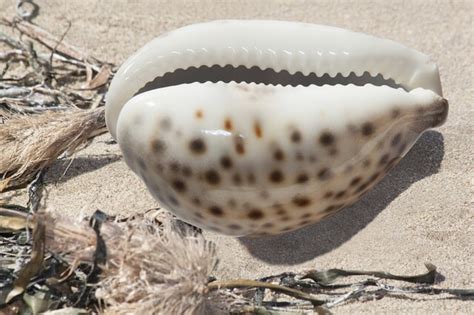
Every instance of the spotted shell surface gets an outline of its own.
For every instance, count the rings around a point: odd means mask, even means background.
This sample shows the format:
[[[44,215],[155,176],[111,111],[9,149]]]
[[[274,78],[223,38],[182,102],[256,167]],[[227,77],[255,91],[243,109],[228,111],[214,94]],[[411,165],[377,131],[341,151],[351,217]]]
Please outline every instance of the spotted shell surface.
[[[164,206],[189,223],[229,235],[276,234],[296,229],[315,222],[355,202],[381,179],[403,157],[423,131],[441,125],[447,117],[448,103],[441,95],[441,87],[436,66],[428,62],[426,56],[393,42],[340,29],[298,23],[267,21],[228,21],[205,23],[180,29],[163,38],[158,38],[140,50],[125,63],[114,78],[107,98],[106,113],[108,127],[118,142],[129,167],[141,177],[154,197]],[[144,89],[155,78],[174,71],[203,65],[251,66],[294,74],[304,68],[307,74],[315,73],[321,76],[321,69],[332,75],[369,72],[393,79],[398,86],[366,84],[283,85],[248,82],[196,82]],[[320,42],[309,43],[306,38],[319,38]],[[379,47],[379,54],[365,47]],[[199,51],[208,51],[187,55],[186,51]],[[407,61],[397,69],[399,59]],[[322,52],[312,57],[311,51]],[[305,37],[298,39],[302,30]]]

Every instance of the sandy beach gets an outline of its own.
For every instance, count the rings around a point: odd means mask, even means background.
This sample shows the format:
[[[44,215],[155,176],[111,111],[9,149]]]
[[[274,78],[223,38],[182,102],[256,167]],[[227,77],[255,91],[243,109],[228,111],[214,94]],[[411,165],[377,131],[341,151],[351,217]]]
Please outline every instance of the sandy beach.
[[[70,20],[71,27],[65,39],[89,54],[119,65],[131,54],[157,35],[191,23],[220,19],[278,19],[332,25],[391,39],[429,55],[439,65],[444,96],[450,103],[449,119],[442,127],[426,132],[405,157],[378,185],[354,205],[317,224],[279,236],[260,238],[236,238],[205,232],[205,236],[216,243],[220,262],[215,274],[219,278],[255,278],[287,271],[298,271],[311,268],[323,269],[336,268],[389,271],[396,274],[425,273],[423,262],[432,262],[445,279],[437,285],[442,288],[474,288],[474,93],[474,1],[293,1],[289,0],[263,1],[150,1],[50,0],[36,2],[41,8],[34,22],[60,37]],[[110,133],[95,139],[91,146],[77,153],[73,160],[58,160],[47,173],[48,208],[58,214],[74,217],[91,214],[98,208],[109,214],[131,215],[158,206],[143,184],[125,164],[117,144],[109,144]],[[336,314],[474,314],[474,302],[433,298],[413,300],[386,297],[375,301],[350,303],[333,309]],[[0,13],[6,16],[14,15],[14,1],[0,0]],[[11,201],[19,204],[25,203],[26,195],[19,193]]]

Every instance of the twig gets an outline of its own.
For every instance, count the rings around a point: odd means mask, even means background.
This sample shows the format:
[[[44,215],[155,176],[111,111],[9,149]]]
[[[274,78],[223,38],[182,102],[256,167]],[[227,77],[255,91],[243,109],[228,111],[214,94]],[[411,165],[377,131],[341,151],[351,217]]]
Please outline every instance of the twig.
[[[17,29],[21,32],[34,39],[50,49],[54,49],[56,46],[56,51],[61,54],[68,57],[79,61],[90,62],[93,64],[104,64],[95,58],[86,56],[75,47],[71,45],[64,41],[61,41],[56,37],[47,31],[27,21],[16,21],[9,19],[3,19],[5,23]],[[96,66],[95,70],[99,72],[100,66]]]
[[[4,61],[7,60],[14,58],[24,59],[26,57],[24,52],[22,50],[18,49],[14,49],[4,52],[0,52],[0,60]]]
[[[63,33],[59,39],[57,43],[52,50],[49,57],[49,64],[48,62],[49,70],[48,72],[51,76],[52,74],[52,68],[53,56],[56,52],[59,46],[63,41],[66,35],[69,31],[71,27],[71,22],[69,21],[67,21],[68,25],[66,29]]]
[[[22,97],[30,94],[31,93],[31,89],[24,87],[11,87],[11,88],[0,90],[0,98],[7,98]]]
[[[29,197],[27,205],[28,205],[29,213],[33,214],[37,212],[40,206],[41,201],[43,194],[42,196],[43,188],[43,178],[45,170],[46,169],[40,169],[36,175],[34,179],[28,186],[28,195]]]
[[[210,282],[208,285],[208,290],[217,290],[225,288],[227,289],[238,288],[262,288],[269,289],[273,291],[281,293],[297,298],[311,302],[315,306],[323,305],[327,301],[318,299],[310,294],[306,293],[302,291],[298,290],[275,284],[263,282],[252,280],[239,279],[237,280],[226,280]]]
[[[23,46],[20,41],[18,41],[14,39],[2,32],[0,32],[0,42],[3,42],[10,46],[10,47],[18,49],[22,49],[23,47]],[[5,19],[4,21],[6,21]]]

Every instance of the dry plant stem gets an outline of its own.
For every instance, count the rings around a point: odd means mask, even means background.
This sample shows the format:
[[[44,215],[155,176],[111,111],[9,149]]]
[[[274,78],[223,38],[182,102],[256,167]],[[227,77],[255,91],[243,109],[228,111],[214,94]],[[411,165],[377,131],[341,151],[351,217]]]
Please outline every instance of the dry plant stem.
[[[24,34],[36,40],[45,46],[63,55],[74,59],[79,61],[90,62],[90,66],[97,72],[100,70],[100,66],[95,65],[95,63],[102,63],[96,59],[86,56],[75,47],[59,39],[55,36],[43,29],[27,21],[17,21],[14,19],[7,19],[3,18],[3,23],[17,29]]]
[[[321,300],[316,298],[310,294],[294,289],[275,284],[268,283],[252,280],[239,279],[237,280],[229,280],[215,281],[208,284],[208,289],[211,290],[227,289],[238,288],[262,288],[269,289],[273,291],[281,293],[300,299],[304,300],[309,301],[315,306],[323,305],[327,301]]]
[[[0,206],[0,232],[9,231],[19,231],[23,230],[28,227],[29,228],[33,228],[35,223],[32,219],[28,219],[28,213],[20,212],[15,210],[4,208]]]

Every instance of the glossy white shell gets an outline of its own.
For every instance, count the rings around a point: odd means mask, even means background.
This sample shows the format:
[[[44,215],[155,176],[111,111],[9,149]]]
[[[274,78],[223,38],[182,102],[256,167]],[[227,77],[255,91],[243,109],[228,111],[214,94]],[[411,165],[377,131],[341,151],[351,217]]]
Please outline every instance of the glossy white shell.
[[[425,55],[391,41],[332,27],[287,22],[265,21],[219,21],[188,26],[161,36],[149,43],[123,64],[114,78],[107,97],[106,116],[109,130],[118,141],[127,163],[146,183],[150,191],[164,206],[192,224],[233,235],[280,233],[312,223],[354,202],[383,177],[409,149],[424,130],[444,122],[448,109],[447,103],[441,96],[441,87],[437,68]],[[133,96],[155,78],[174,70],[203,66],[224,65],[266,68],[290,73],[343,75],[368,73],[392,79],[402,88],[370,85],[278,86],[249,83],[192,83],[154,89]]]

